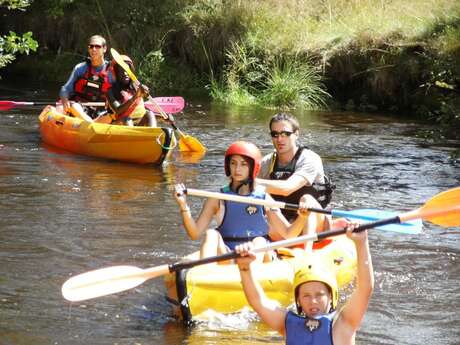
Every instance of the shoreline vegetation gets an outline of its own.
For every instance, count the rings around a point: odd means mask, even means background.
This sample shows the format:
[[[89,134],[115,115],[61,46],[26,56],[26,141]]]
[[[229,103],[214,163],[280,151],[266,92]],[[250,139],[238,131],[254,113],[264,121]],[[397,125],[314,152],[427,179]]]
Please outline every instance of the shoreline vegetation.
[[[217,0],[133,1],[87,0],[78,1],[35,0],[24,12],[10,11],[0,29],[4,32],[11,29],[18,32],[32,31],[39,44],[38,53],[19,57],[15,63],[0,71],[3,77],[27,76],[31,78],[61,81],[66,79],[73,65],[84,58],[87,37],[98,32],[106,37],[110,45],[134,58],[137,63],[139,77],[155,90],[206,94],[216,101],[240,105],[254,105],[282,109],[304,108],[309,109],[333,109],[400,114],[439,123],[454,136],[460,126],[460,2],[453,0],[308,0]]]

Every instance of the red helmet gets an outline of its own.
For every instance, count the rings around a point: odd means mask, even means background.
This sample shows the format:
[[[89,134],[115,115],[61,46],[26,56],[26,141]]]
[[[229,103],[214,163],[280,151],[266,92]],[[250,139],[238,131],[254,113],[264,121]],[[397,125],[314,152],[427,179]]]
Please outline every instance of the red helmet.
[[[229,163],[231,155],[238,155],[246,157],[252,160],[252,174],[250,170],[250,177],[254,180],[260,170],[261,164],[261,154],[258,148],[253,144],[249,142],[241,141],[237,141],[230,145],[227,150],[225,154],[225,170],[226,176],[230,176],[230,170]]]

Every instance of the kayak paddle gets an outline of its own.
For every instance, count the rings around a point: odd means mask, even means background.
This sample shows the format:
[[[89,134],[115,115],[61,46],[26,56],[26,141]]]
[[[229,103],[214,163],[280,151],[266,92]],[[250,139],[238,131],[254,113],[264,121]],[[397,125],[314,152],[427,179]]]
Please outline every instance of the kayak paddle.
[[[55,102],[53,101],[27,102],[29,101],[17,101],[1,100],[0,103],[0,111],[8,110],[16,108],[31,106],[43,106],[48,105],[53,103]],[[84,103],[79,103],[85,106],[103,106],[106,104],[102,102],[82,102]],[[58,105],[62,103],[59,102],[54,103]]]
[[[171,125],[178,134],[179,138],[179,147],[180,151],[204,152],[207,150],[202,143],[197,139],[189,135],[185,135],[176,125],[169,117],[149,94],[148,100],[153,104],[155,111],[160,113],[165,120],[170,120]],[[111,48],[111,53],[113,58],[126,72],[137,87],[141,84],[128,65],[121,56],[115,49]]]
[[[184,109],[185,103],[184,98],[179,96],[166,96],[162,97],[153,97],[155,104],[159,106],[163,111],[163,112],[171,114],[180,112]],[[145,107],[154,112],[157,113],[156,108],[154,104],[150,102],[145,102],[144,105]]]
[[[81,301],[112,294],[133,288],[150,279],[156,278],[182,269],[205,264],[232,259],[238,257],[237,253],[233,251],[226,254],[195,260],[162,265],[146,269],[130,266],[116,266],[95,270],[71,277],[62,285],[62,294],[65,299],[71,301]],[[460,186],[438,194],[432,198],[420,208],[389,218],[361,225],[353,231],[361,231],[389,224],[401,223],[416,219],[422,219],[444,227],[455,226],[460,226]],[[308,241],[318,241],[328,237],[340,235],[346,233],[346,229],[340,229],[314,234],[310,234],[271,243],[253,250],[255,253],[262,252],[282,247],[287,247]]]
[[[183,110],[185,103],[184,99],[179,96],[171,96],[169,97],[157,97],[153,98],[155,102],[164,112],[169,113],[177,113]],[[16,108],[31,106],[42,106],[55,103],[51,101],[45,102],[46,101],[36,102],[14,101],[4,100],[0,100],[0,111],[4,111]],[[83,102],[79,104],[86,106],[98,106],[102,107],[105,106],[105,102]],[[154,112],[158,113],[157,107],[150,102],[144,102],[145,107]],[[54,104],[59,105],[60,103],[59,101]]]
[[[272,200],[266,200],[215,192],[187,188],[185,193],[190,195],[217,199],[263,206],[294,210],[298,210],[299,205]],[[365,221],[375,221],[381,219],[390,218],[398,214],[396,212],[392,212],[370,209],[364,209],[348,211],[334,210],[328,210],[320,208],[307,208],[311,212],[329,214],[335,217],[341,217],[357,219]],[[393,223],[376,227],[376,229],[387,231],[397,232],[407,234],[417,234],[421,232],[422,228],[422,222],[419,218],[408,222],[400,223]]]

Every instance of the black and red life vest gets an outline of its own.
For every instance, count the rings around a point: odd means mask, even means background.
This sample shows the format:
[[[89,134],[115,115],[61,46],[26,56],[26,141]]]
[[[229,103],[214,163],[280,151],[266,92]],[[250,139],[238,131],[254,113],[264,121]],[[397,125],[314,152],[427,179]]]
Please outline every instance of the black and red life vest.
[[[83,101],[102,102],[106,100],[106,95],[107,91],[111,88],[111,84],[109,80],[109,63],[105,61],[103,67],[98,73],[91,63],[87,61],[87,69],[84,75],[74,83],[74,90],[76,95],[75,100],[79,101]]]
[[[324,175],[324,183],[319,183],[315,182],[311,185],[305,185],[287,196],[275,195],[271,195],[275,200],[294,204],[298,204],[301,197],[305,194],[311,194],[324,209],[331,200],[333,190],[335,189],[335,185],[333,185],[327,175]],[[297,162],[301,154],[305,147],[299,147],[295,155],[289,164],[284,167],[279,167],[276,153],[273,153],[270,171],[270,180],[287,180],[295,171]],[[283,209],[282,212],[288,220],[293,220],[297,215],[297,211]]]

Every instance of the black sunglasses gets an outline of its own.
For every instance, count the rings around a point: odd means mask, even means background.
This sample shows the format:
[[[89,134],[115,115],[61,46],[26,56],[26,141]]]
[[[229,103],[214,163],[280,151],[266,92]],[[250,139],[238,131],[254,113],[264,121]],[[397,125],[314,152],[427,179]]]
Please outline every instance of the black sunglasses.
[[[97,49],[101,49],[102,47],[102,45],[94,44],[89,44],[88,47],[90,49],[96,48]]]
[[[279,131],[281,132],[275,131],[271,131],[270,134],[272,138],[278,138],[279,136],[284,137],[289,137],[295,132],[287,131]]]

